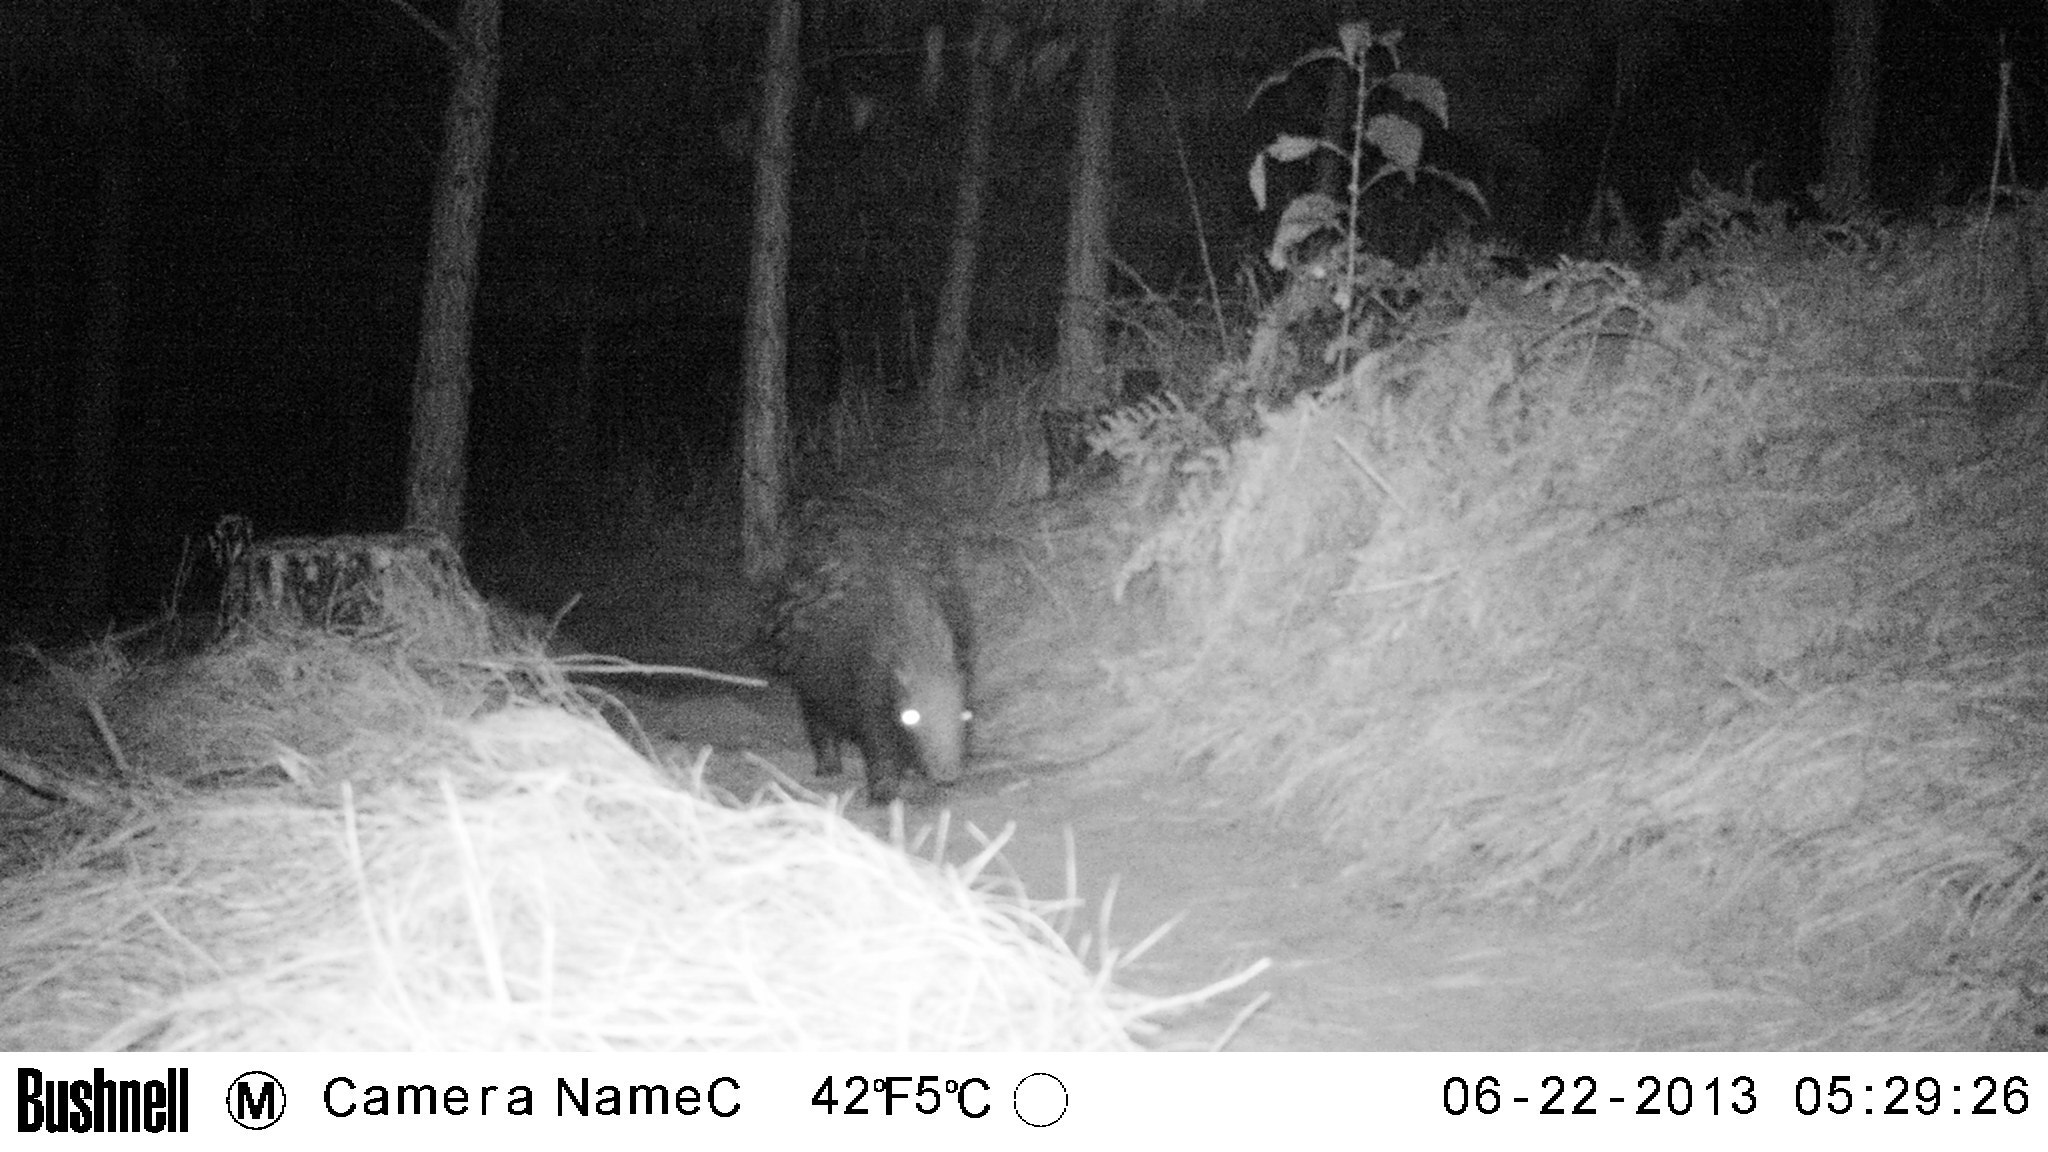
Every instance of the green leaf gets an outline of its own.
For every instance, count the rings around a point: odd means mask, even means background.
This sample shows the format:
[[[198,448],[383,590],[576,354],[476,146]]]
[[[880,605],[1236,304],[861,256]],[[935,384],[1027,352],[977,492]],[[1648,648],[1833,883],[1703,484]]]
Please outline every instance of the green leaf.
[[[1473,181],[1434,166],[1425,166],[1422,170],[1428,174],[1449,184],[1472,199],[1484,213],[1491,215],[1491,209],[1483,193]]]
[[[1402,68],[1401,57],[1398,47],[1405,35],[1401,29],[1391,29],[1380,37],[1379,44],[1386,51],[1392,62],[1393,67],[1397,72]]]
[[[1379,150],[1392,166],[1397,167],[1412,176],[1419,165],[1424,136],[1420,127],[1406,118],[1392,113],[1381,113],[1373,117],[1366,127],[1365,139]]]
[[[1362,188],[1370,188],[1382,179],[1392,175],[1405,175],[1412,184],[1415,178],[1415,170],[1410,168],[1403,168],[1390,162],[1384,164],[1379,168],[1363,183]]]
[[[1434,77],[1418,73],[1396,72],[1384,78],[1381,82],[1405,98],[1422,105],[1434,114],[1442,125],[1449,128],[1448,99],[1443,83]]]
[[[1308,157],[1324,147],[1336,150],[1334,146],[1318,137],[1281,133],[1263,151],[1279,162],[1292,162]]]
[[[1347,64],[1356,65],[1365,51],[1371,47],[1374,42],[1369,21],[1354,21],[1341,24],[1338,30],[1338,36],[1343,52],[1343,59]]]
[[[1284,68],[1269,75],[1260,82],[1247,101],[1246,108],[1252,107],[1266,91],[1291,79],[1295,71],[1305,65],[1320,60],[1331,60],[1341,64],[1346,63],[1345,57],[1335,48],[1326,46],[1307,52]]]

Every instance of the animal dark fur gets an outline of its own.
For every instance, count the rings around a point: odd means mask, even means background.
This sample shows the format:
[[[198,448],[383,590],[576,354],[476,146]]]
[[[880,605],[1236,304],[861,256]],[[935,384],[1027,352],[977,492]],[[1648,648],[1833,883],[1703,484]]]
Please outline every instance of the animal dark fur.
[[[879,804],[895,799],[908,775],[946,784],[958,779],[964,767],[971,635],[963,596],[945,544],[931,537],[855,524],[815,521],[801,533],[775,609],[770,634],[778,671],[796,690],[821,777],[839,773],[843,744],[855,743],[865,761],[868,799]]]

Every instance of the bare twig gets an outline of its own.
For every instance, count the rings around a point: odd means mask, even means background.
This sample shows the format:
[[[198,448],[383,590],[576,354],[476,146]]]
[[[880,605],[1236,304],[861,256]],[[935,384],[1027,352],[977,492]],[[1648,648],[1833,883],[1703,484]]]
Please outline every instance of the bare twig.
[[[1178,124],[1177,108],[1170,93],[1156,70],[1153,79],[1161,94],[1188,198],[1199,252],[1208,287],[1219,339],[1226,348],[1229,343],[1229,335],[1220,297],[1220,288],[1213,265],[1197,190],[1193,180],[1186,145]]]
[[[750,688],[767,688],[768,682],[762,679],[687,666],[644,664],[613,656],[595,655],[577,655],[548,659],[549,664],[570,675],[633,675],[690,677]],[[467,667],[498,671],[514,671],[531,666],[531,662],[517,659],[485,659],[467,658],[451,662]]]
[[[125,755],[106,715],[100,705],[92,688],[77,671],[48,657],[32,644],[17,645],[18,650],[39,662],[57,682],[70,689],[79,699],[109,755],[118,775],[124,779],[133,779],[135,774]]]
[[[1363,473],[1399,508],[1405,513],[1411,511],[1390,484],[1363,456],[1358,450],[1341,437],[1333,437],[1339,448],[1354,465]]]
[[[106,791],[88,784],[72,780],[44,768],[23,755],[0,747],[0,775],[5,777],[38,794],[93,808],[111,808],[114,799]]]
[[[450,32],[434,22],[405,0],[387,0],[444,46],[453,55],[460,57],[465,50]]]
[[[1219,1052],[1225,1050],[1246,1022],[1272,999],[1272,992],[1262,991],[1235,1014],[1223,1032],[1216,1041],[1211,1050]]]

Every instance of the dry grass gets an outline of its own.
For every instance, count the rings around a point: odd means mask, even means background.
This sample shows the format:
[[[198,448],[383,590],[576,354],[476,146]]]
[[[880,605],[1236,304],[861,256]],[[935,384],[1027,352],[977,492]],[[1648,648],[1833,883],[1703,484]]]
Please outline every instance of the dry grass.
[[[1312,816],[1330,839],[1358,848],[1357,878],[1436,904],[1535,903],[1603,915],[1842,1004],[1852,1026],[1811,1042],[1933,1048],[2029,1043],[2044,975],[2048,784],[2040,775],[2048,669],[2048,451],[1993,443],[1955,385],[1972,374],[1963,352],[2011,344],[2012,311],[1959,305],[1962,284],[2000,283],[1971,228],[1908,234],[1875,251],[1819,250],[1735,269],[1685,294],[1660,297],[1593,269],[1566,273],[1552,302],[1510,299],[1439,338],[1374,356],[1345,387],[1282,412],[1131,549],[1117,586],[1161,589],[1177,607],[1178,643],[1110,670],[1176,763],[1256,780],[1276,806]],[[1619,304],[1644,320],[1623,361],[1586,320]]]
[[[7,832],[14,866],[0,884],[0,1047],[15,1049],[469,1049],[1127,1049],[1142,1020],[1174,1005],[1119,992],[1110,979],[1123,958],[1100,948],[1092,968],[1044,917],[1056,910],[985,874],[998,843],[964,866],[946,866],[866,835],[829,808],[774,795],[747,806],[720,799],[643,756],[590,715],[565,685],[551,704],[534,685],[556,683],[543,661],[446,661],[414,630],[402,648],[276,628],[249,632],[191,664],[106,678],[142,779],[78,792],[107,798],[99,809],[11,794]],[[43,770],[93,780],[86,757],[49,743],[33,757]]]
[[[1016,361],[1003,361],[983,368],[974,390],[942,418],[932,418],[917,395],[879,395],[844,389],[813,425],[798,431],[796,481],[799,491],[813,495],[837,494],[849,489],[883,492],[929,516],[948,519],[1045,494],[1047,479],[1039,416],[1043,403],[1041,384]]]

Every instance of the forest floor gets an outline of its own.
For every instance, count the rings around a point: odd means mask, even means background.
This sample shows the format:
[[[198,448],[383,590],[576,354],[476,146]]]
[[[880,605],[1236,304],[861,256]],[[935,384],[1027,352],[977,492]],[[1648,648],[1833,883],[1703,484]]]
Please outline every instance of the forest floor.
[[[1104,903],[1109,903],[1108,944],[1126,950],[1177,916],[1178,923],[1141,956],[1117,969],[1121,986],[1158,996],[1206,988],[1265,958],[1271,966],[1247,984],[1172,1015],[1141,1039],[1156,1048],[1292,1051],[1729,1051],[1840,1046],[1823,1014],[1751,973],[1705,971],[1620,925],[1518,910],[1479,914],[1399,907],[1347,875],[1344,855],[1213,781],[1140,769],[1111,752],[1080,766],[1054,771],[987,768],[904,813],[911,834],[947,815],[949,856],[964,859],[980,847],[968,825],[991,837],[1011,828],[1000,863],[1035,901],[1078,896],[1071,934],[1100,933]],[[580,594],[562,629],[580,648],[639,660],[758,675],[753,606],[719,549],[667,546],[529,549],[476,563],[478,583],[492,594],[543,616]],[[703,746],[714,749],[706,780],[739,797],[749,796],[772,779],[763,759],[807,789],[855,793],[860,776],[818,781],[793,697],[784,689],[732,689],[680,678],[612,678],[599,684],[629,708],[664,759],[687,764]],[[889,816],[852,795],[848,818],[886,837]]]

